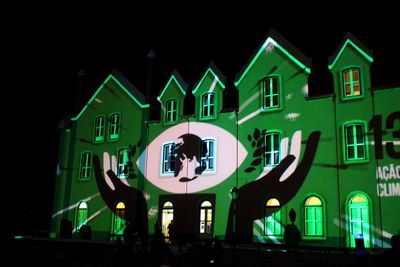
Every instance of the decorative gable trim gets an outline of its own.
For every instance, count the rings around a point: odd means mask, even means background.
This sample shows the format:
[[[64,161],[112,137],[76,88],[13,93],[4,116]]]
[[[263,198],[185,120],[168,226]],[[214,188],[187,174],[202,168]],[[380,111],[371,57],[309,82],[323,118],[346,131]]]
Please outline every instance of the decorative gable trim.
[[[94,101],[101,104],[101,100],[98,99],[97,96],[100,92],[110,80],[112,80],[117,83],[118,86],[141,108],[149,108],[149,104],[143,104],[144,100],[143,94],[132,84],[115,68],[111,73],[99,87],[91,98],[76,117],[70,119],[73,121],[78,120],[86,110],[92,103]]]
[[[186,92],[188,85],[183,79],[177,70],[175,69],[172,74],[169,80],[166,85],[161,92],[157,98],[158,101],[161,102],[161,99],[167,89],[170,85],[173,80],[177,85],[184,97],[185,95],[186,97]]]
[[[275,48],[277,48],[302,69],[309,74],[311,73],[310,67],[311,63],[311,59],[306,56],[278,33],[278,32],[273,29],[271,29],[268,34],[268,36],[265,41],[263,41],[260,47],[256,51],[250,58],[250,59],[243,69],[236,75],[235,81],[235,86],[238,86],[249,70],[257,60],[262,53],[270,51]]]
[[[214,77],[220,86],[224,89],[225,89],[225,87],[226,77],[222,75],[220,71],[217,67],[214,62],[211,61],[207,69],[204,73],[200,81],[195,85],[195,89],[192,92],[194,96],[196,93],[203,81],[210,72]]]
[[[336,50],[334,54],[329,58],[329,63],[328,67],[331,71],[338,59],[340,57],[344,50],[347,46],[351,46],[364,57],[368,62],[373,63],[372,50],[371,50],[367,48],[354,36],[350,33],[346,33],[345,37],[344,38],[339,46]]]

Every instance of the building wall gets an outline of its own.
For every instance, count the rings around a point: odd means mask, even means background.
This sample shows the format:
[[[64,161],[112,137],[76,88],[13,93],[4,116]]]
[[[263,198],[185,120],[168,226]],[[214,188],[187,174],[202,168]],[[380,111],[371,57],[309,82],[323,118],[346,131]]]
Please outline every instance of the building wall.
[[[290,51],[277,46],[269,46],[255,56],[236,81],[239,94],[239,107],[237,111],[222,112],[223,78],[213,67],[208,68],[192,92],[196,99],[195,116],[183,116],[183,95],[177,79],[166,86],[159,101],[165,105],[166,101],[176,97],[178,101],[178,121],[166,124],[162,114],[161,121],[147,122],[147,108],[126,90],[118,77],[108,78],[81,113],[72,122],[72,126],[64,131],[60,145],[60,174],[57,178],[55,205],[53,217],[53,230],[57,232],[62,217],[76,223],[77,205],[82,201],[88,202],[88,223],[92,228],[96,239],[108,239],[112,230],[116,203],[123,201],[127,207],[123,219],[135,223],[141,232],[153,234],[156,221],[163,221],[163,205],[167,202],[174,203],[174,220],[178,234],[183,238],[209,238],[216,235],[228,240],[234,235],[244,242],[282,243],[284,226],[290,223],[289,212],[292,208],[297,213],[296,224],[302,234],[301,244],[339,247],[354,246],[354,239],[349,226],[355,225],[353,212],[358,209],[349,210],[349,202],[358,194],[365,197],[367,210],[368,222],[363,229],[368,247],[387,247],[391,235],[399,232],[396,214],[400,214],[399,201],[400,194],[399,135],[399,106],[396,101],[400,96],[400,88],[389,88],[382,90],[371,90],[369,67],[372,62],[354,46],[345,45],[330,68],[334,79],[334,94],[317,98],[308,97],[308,70]],[[351,161],[345,159],[345,125],[350,122],[357,122],[365,127],[366,159]],[[104,142],[93,142],[95,116],[103,115],[107,118],[115,112],[121,113],[121,131],[118,141],[107,140],[107,128]],[[311,196],[317,196],[322,202],[323,234],[317,237],[305,236],[305,200]],[[116,180],[107,171],[108,156],[117,155],[119,148],[130,148],[134,177]],[[272,131],[280,134],[280,163],[276,168],[264,167],[265,135]],[[163,173],[163,146],[174,141],[187,149],[174,160],[183,162],[180,170]],[[360,72],[361,96],[348,99],[343,98],[343,70],[356,67]],[[212,138],[216,149],[213,171],[196,172],[195,167],[201,166],[199,150],[200,144],[195,142]],[[279,107],[263,108],[263,81],[270,76],[276,77],[279,85]],[[199,234],[200,206],[205,200],[212,203],[212,231],[210,235]],[[203,119],[201,113],[203,93],[215,92],[215,117]],[[88,181],[79,181],[81,166],[81,152],[93,152],[92,172]],[[276,235],[267,235],[266,219],[279,212],[281,216],[279,224],[283,231]],[[266,203],[274,197],[281,203],[279,209],[265,209]],[[231,191],[238,188],[238,199],[233,201]],[[382,146],[377,144],[382,137]]]

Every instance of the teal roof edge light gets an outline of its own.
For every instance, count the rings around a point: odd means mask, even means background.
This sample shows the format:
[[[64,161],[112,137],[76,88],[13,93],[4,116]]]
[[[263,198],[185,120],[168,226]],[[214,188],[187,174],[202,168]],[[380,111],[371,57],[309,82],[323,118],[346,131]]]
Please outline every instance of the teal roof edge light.
[[[115,81],[118,85],[140,108],[149,108],[149,104],[142,104],[119,80],[115,77],[114,78],[114,74],[110,74],[105,80],[99,87],[96,92],[95,92],[91,98],[76,117],[71,118],[72,121],[78,120],[82,115],[88,107],[95,99],[101,90],[103,89],[104,85],[108,83],[111,79]]]
[[[265,51],[266,47],[270,44],[277,48],[281,51],[296,64],[301,68],[303,69],[309,74],[311,73],[311,69],[299,60],[294,56],[286,49],[282,46],[270,36],[269,36],[255,55],[252,60],[247,66],[245,70],[241,75],[239,79],[235,82],[235,86],[238,86],[249,70],[254,64],[257,60],[260,55]]]
[[[195,88],[192,92],[194,95],[198,89],[207,75],[209,71],[213,75],[216,79],[217,77],[217,81],[223,89],[225,89],[225,85],[221,80],[219,76],[213,71],[211,67],[208,67],[205,73],[201,79],[198,83]]]
[[[350,44],[351,45],[363,56],[371,63],[373,63],[373,57],[354,42],[357,42],[357,40],[351,40],[351,35],[349,38],[348,36],[346,40],[344,43],[341,47],[339,52],[337,52],[336,56],[333,57],[333,60],[330,60],[331,64],[328,65],[329,70],[333,70],[332,69],[343,52],[346,46]]]
[[[177,70],[174,70],[172,74],[164,88],[161,92],[157,97],[157,100],[160,101],[165,92],[173,80],[177,84],[179,89],[184,96],[186,96],[186,91],[187,85],[183,80],[179,74]],[[185,89],[182,88],[185,87]],[[180,84],[182,83],[183,85]]]

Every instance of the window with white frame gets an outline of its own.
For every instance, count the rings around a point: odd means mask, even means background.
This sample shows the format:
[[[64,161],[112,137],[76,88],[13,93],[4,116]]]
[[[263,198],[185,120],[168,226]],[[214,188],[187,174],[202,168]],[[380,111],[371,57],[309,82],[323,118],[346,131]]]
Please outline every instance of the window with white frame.
[[[173,123],[177,121],[177,114],[178,110],[177,105],[177,101],[176,99],[172,99],[166,102],[165,117],[165,123]]]
[[[115,140],[119,138],[120,134],[120,127],[121,121],[120,115],[119,113],[115,113],[110,116],[110,124],[109,139],[111,140]]]
[[[91,175],[92,163],[92,152],[83,152],[82,151],[81,156],[80,173],[79,180],[89,180]]]
[[[367,155],[366,150],[367,149],[366,142],[365,132],[363,123],[351,123],[344,126],[345,142],[345,159],[348,161],[356,161],[363,160],[367,159]]]
[[[211,118],[215,117],[215,93],[210,92],[202,95],[201,104],[202,109],[201,112],[202,112],[201,115],[202,118]]]
[[[264,153],[264,166],[267,167],[272,166],[276,166],[280,161],[280,141],[281,143],[280,133],[276,132],[267,132],[265,136],[265,140],[264,147],[265,148]]]
[[[273,108],[278,108],[280,104],[279,101],[280,96],[279,95],[279,80],[277,76],[272,76],[274,77],[268,77],[264,79],[262,84],[263,90],[263,109],[265,110]]]
[[[104,141],[105,129],[105,116],[99,116],[95,118],[94,135],[94,142],[102,142]]]
[[[201,145],[201,166],[202,170],[207,171],[214,171],[215,169],[215,140],[213,139],[203,139]]]
[[[127,178],[129,175],[130,170],[131,166],[131,157],[130,152],[128,148],[123,148],[118,151],[118,162],[117,177],[120,178]]]
[[[175,163],[177,154],[176,153],[176,146],[174,142],[170,142],[172,143],[167,143],[163,145],[162,150],[162,160],[161,173],[164,174],[173,174],[175,170]]]

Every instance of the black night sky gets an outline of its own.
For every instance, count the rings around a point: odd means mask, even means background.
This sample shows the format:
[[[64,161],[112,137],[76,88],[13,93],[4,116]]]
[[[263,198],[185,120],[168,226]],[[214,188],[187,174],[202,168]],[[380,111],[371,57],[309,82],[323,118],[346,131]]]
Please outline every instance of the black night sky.
[[[115,66],[139,89],[145,94],[146,76],[146,56],[150,49],[155,49],[159,70],[158,89],[162,89],[175,67],[187,82],[196,83],[212,59],[222,73],[230,79],[242,68],[272,27],[302,52],[313,59],[313,72],[320,77],[319,86],[313,93],[330,93],[329,83],[325,82],[328,60],[343,39],[345,33],[349,31],[369,48],[373,49],[375,62],[372,68],[372,82],[375,87],[400,83],[400,24],[396,15],[397,8],[388,6],[346,7],[351,10],[344,12],[345,8],[338,3],[324,6],[304,7],[271,6],[263,7],[224,6],[218,7],[213,4],[203,2],[178,6],[174,3],[164,7],[157,4],[141,7],[113,5],[100,7],[64,6],[28,7],[12,10],[17,14],[7,23],[3,39],[3,77],[2,81],[3,117],[7,117],[3,128],[3,169],[2,204],[5,210],[0,228],[6,235],[17,234],[32,234],[36,231],[49,231],[57,162],[59,137],[58,124],[63,117],[75,115],[75,104],[77,92],[77,74],[82,67],[87,74],[82,93],[82,105],[87,101]]]

